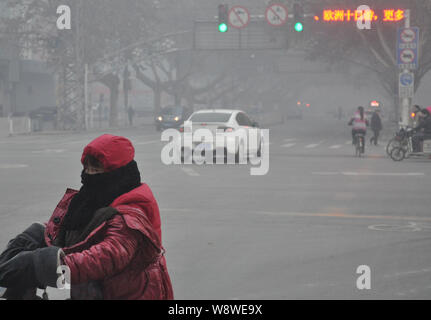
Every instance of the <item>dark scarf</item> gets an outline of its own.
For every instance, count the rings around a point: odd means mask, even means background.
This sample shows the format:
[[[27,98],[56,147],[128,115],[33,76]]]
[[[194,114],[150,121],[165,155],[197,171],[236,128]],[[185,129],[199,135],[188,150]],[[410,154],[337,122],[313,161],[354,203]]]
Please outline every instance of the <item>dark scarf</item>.
[[[141,185],[141,179],[137,164],[134,160],[127,165],[110,172],[92,175],[87,174],[83,171],[81,175],[81,181],[83,185],[78,193],[72,199],[62,225],[62,229],[66,231],[77,230],[81,229],[88,225],[93,218],[96,211],[101,208],[107,207],[118,197],[133,190]]]

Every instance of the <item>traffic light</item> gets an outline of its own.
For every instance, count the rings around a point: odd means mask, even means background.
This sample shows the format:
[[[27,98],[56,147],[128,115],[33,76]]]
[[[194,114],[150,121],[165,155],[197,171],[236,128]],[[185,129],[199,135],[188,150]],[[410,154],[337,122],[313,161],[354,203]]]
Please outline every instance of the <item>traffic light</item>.
[[[228,6],[225,4],[220,4],[218,7],[218,28],[219,32],[224,33],[228,31]]]
[[[294,27],[295,31],[300,32],[302,32],[304,28],[304,23],[303,25],[304,19],[304,12],[302,4],[295,2],[293,5]]]

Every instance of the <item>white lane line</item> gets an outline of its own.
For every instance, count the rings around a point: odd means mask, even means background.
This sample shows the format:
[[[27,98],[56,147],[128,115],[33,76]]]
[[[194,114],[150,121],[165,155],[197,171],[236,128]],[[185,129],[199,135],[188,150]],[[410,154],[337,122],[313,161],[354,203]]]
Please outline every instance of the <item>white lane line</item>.
[[[410,173],[388,173],[368,172],[332,172],[328,171],[330,172],[313,172],[310,174],[315,175],[334,175],[355,176],[385,176],[404,177],[410,177],[425,176],[425,173],[416,172]]]
[[[25,164],[24,164],[0,164],[0,169],[12,169],[25,168],[29,166]]]
[[[253,212],[259,215],[275,216],[284,217],[282,216],[291,217],[328,217],[337,218],[356,219],[360,219],[391,220],[399,220],[403,221],[406,220],[413,221],[411,220],[420,221],[424,221],[428,222],[431,221],[431,217],[417,217],[401,216],[379,215],[366,215],[345,213],[317,212],[313,213],[307,212],[280,212],[258,211]]]
[[[425,176],[425,173],[416,172],[410,173],[390,173],[362,172],[341,172],[342,175],[351,176],[403,176],[401,177],[408,176]]]
[[[342,145],[334,145],[330,146],[330,149],[338,149],[342,147]]]
[[[191,176],[200,176],[200,174],[196,172],[196,171],[191,168],[184,167],[180,169],[188,175]]]
[[[32,153],[62,153],[66,151],[65,149],[46,149],[42,150],[32,151]]]
[[[294,146],[297,144],[295,143],[290,143],[286,144],[280,146],[284,148],[289,148]]]
[[[338,172],[312,172],[312,175],[337,175],[341,173]]]
[[[398,272],[396,273],[383,275],[384,278],[391,278],[395,277],[397,278],[402,276],[417,275],[415,274],[427,273],[431,272],[431,269],[427,268],[419,270],[414,270],[402,272]]]
[[[148,141],[135,143],[135,145],[145,145],[152,144],[160,142],[160,140],[151,140],[153,141]]]

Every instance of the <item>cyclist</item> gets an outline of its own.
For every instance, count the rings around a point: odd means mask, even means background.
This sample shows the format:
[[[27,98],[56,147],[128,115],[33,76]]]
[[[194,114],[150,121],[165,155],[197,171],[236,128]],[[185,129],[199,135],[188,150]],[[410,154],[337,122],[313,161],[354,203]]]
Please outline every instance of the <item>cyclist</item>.
[[[353,125],[352,132],[352,144],[355,145],[356,141],[356,135],[362,133],[365,137],[366,133],[366,129],[369,124],[369,123],[365,116],[364,108],[361,106],[359,106],[353,117],[350,119],[349,124],[350,126]],[[364,140],[364,145],[365,143],[365,138]]]
[[[422,109],[419,113],[418,116],[420,117],[419,124],[414,128],[415,134],[412,138],[413,150],[413,152],[418,152],[422,151],[420,146],[422,142],[427,139],[431,139],[431,116],[430,112],[426,109]]]

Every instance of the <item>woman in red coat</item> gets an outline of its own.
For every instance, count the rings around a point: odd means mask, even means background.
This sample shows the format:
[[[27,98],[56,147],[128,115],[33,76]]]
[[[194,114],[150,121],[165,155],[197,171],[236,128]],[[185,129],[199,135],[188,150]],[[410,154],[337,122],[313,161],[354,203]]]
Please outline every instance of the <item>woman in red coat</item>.
[[[161,222],[157,203],[149,187],[141,182],[140,174],[134,158],[134,148],[127,138],[109,135],[103,135],[85,147],[81,160],[84,167],[82,174],[82,188],[78,191],[68,189],[58,205],[43,231],[44,244],[40,249],[22,252],[2,264],[0,255],[0,285],[6,287],[24,288],[52,286],[57,283],[58,276],[56,270],[59,265],[66,265],[70,271],[71,299],[173,299],[173,291],[165,260],[161,239]]]

